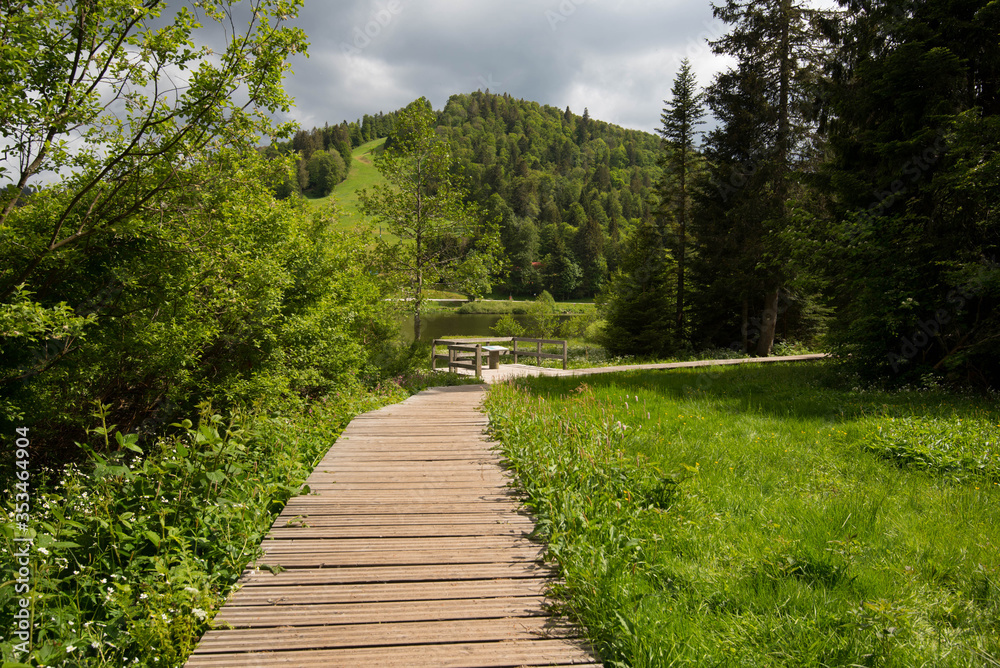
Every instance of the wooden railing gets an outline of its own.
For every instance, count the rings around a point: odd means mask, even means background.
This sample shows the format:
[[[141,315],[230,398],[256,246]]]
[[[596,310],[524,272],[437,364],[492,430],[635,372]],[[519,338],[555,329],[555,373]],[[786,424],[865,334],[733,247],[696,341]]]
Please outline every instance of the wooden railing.
[[[481,377],[483,365],[482,359],[484,352],[484,345],[499,343],[511,343],[509,351],[515,364],[523,357],[535,358],[540,366],[545,359],[561,359],[564,371],[568,366],[568,348],[566,340],[556,340],[515,337],[495,337],[493,338],[447,339],[435,339],[432,344],[431,355],[431,369],[436,371],[438,362],[446,362],[450,371],[465,369],[474,371],[477,377]],[[562,347],[561,353],[547,353],[542,350],[543,345],[557,345]],[[534,344],[534,349],[517,348],[519,344]],[[445,346],[448,354],[438,354],[437,346]]]
[[[533,339],[529,338],[513,337],[513,344],[511,352],[513,356],[514,364],[518,363],[518,357],[533,357],[537,359],[538,365],[541,365],[543,360],[548,359],[557,359],[562,360],[563,370],[566,370],[568,365],[568,346],[567,341],[563,340]],[[542,353],[542,346],[550,344],[561,345],[562,349],[561,353],[556,354],[546,353]],[[531,351],[517,348],[518,342],[523,343],[533,343],[537,345],[535,351]]]

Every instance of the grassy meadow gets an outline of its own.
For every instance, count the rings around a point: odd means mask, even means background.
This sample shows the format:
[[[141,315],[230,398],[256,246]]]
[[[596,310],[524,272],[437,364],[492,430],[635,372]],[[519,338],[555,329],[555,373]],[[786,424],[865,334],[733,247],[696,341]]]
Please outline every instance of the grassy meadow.
[[[951,395],[937,390],[911,390],[889,393],[852,388],[827,364],[807,363],[628,373],[568,379],[526,379],[492,388],[487,404],[493,431],[538,520],[538,532],[566,580],[554,593],[564,610],[583,624],[607,666],[997,666],[1000,658],[1000,413],[995,398]]]
[[[357,147],[353,150],[351,167],[346,179],[336,186],[330,196],[321,198],[307,198],[306,202],[309,207],[320,207],[328,205],[332,201],[336,203],[338,215],[337,230],[348,231],[356,228],[365,220],[360,212],[359,191],[383,182],[384,178],[373,165],[372,159],[384,142],[385,138],[369,142]]]

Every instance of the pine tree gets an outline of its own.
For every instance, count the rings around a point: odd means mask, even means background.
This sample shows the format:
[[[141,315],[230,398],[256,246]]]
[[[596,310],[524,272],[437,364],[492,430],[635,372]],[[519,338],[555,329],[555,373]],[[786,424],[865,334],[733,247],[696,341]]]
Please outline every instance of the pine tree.
[[[590,120],[589,111],[586,107],[580,121],[577,125],[577,144],[583,146],[590,138]]]
[[[718,76],[709,93],[709,103],[718,118],[730,117],[730,122],[743,126],[734,132],[720,131],[713,139],[740,135],[753,145],[766,142],[747,163],[733,162],[729,165],[735,174],[720,195],[755,187],[749,195],[761,202],[750,210],[760,216],[750,220],[728,220],[757,228],[756,244],[759,255],[753,259],[754,278],[764,296],[756,353],[764,357],[770,354],[775,337],[779,292],[790,277],[786,273],[786,253],[778,241],[788,224],[788,204],[796,170],[813,156],[814,134],[811,115],[818,60],[821,49],[818,31],[815,26],[820,15],[802,0],[728,0],[724,6],[713,5],[714,16],[734,25],[732,31],[711,44],[715,53],[733,56],[739,60],[736,68]],[[722,142],[716,153],[735,155],[746,150]],[[747,118],[748,110],[732,104],[742,98],[750,101],[755,118]],[[749,172],[754,178],[734,182],[736,171]],[[751,137],[744,129],[755,124],[759,131],[759,138]]]
[[[656,191],[661,207],[672,211],[676,226],[674,238],[674,249],[677,276],[675,328],[678,340],[684,340],[685,277],[691,185],[698,160],[696,146],[697,126],[703,124],[704,109],[702,105],[703,95],[698,92],[696,80],[692,72],[689,60],[685,58],[677,75],[671,92],[672,98],[666,105],[661,114],[662,127],[657,131],[663,139],[663,150],[659,162],[665,173],[657,185]]]
[[[631,355],[662,356],[674,351],[677,343],[672,334],[673,269],[666,243],[663,227],[654,220],[643,220],[627,240],[619,270],[615,272],[598,301],[602,316],[606,323],[601,343],[611,355]]]

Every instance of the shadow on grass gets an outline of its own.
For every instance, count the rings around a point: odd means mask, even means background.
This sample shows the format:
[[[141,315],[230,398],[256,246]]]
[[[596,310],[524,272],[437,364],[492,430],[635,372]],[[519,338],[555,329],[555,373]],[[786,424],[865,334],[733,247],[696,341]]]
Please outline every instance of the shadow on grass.
[[[833,421],[851,420],[875,414],[886,416],[924,415],[929,416],[951,416],[975,412],[991,414],[1000,420],[1000,409],[981,396],[952,393],[942,389],[889,391],[862,389],[832,361],[800,362],[737,365],[659,370],[629,371],[581,377],[546,377],[522,379],[516,381],[534,395],[550,398],[568,395],[582,385],[625,393],[648,393],[679,401],[709,399],[719,412],[744,413]]]

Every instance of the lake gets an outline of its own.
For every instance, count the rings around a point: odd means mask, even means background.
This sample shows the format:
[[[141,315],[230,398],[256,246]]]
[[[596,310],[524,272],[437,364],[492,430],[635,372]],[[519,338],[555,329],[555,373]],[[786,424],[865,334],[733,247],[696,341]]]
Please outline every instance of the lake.
[[[489,337],[494,335],[491,329],[503,316],[494,314],[471,314],[443,313],[426,313],[422,317],[422,331],[421,340],[429,343],[434,339],[446,337]],[[411,315],[400,319],[400,331],[407,342],[413,342],[413,320]],[[523,315],[511,315],[515,320],[523,325],[527,324],[529,316]],[[558,316],[561,321],[580,316]]]

